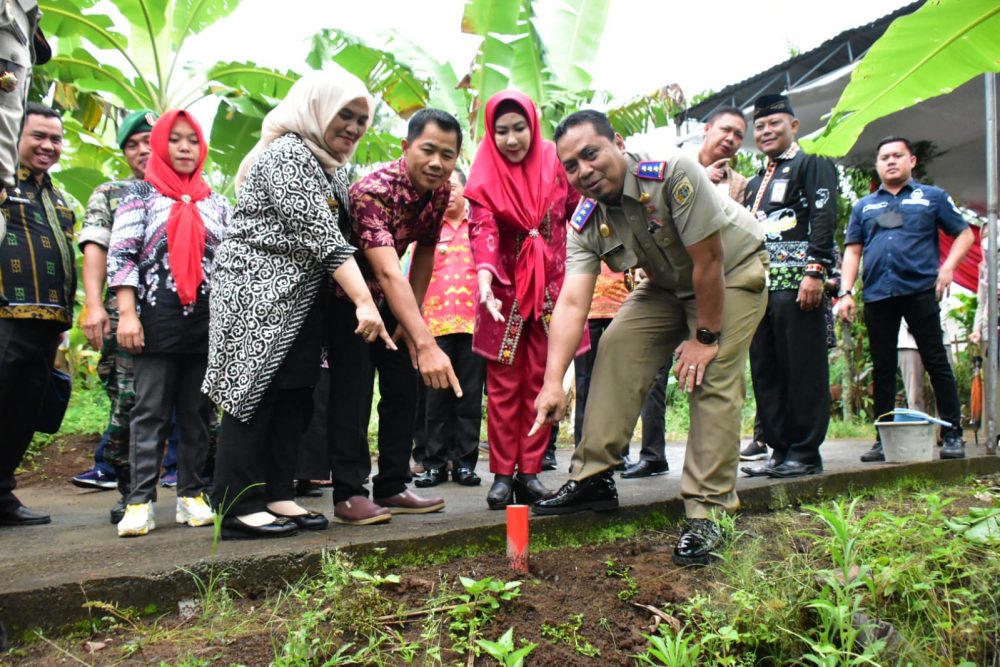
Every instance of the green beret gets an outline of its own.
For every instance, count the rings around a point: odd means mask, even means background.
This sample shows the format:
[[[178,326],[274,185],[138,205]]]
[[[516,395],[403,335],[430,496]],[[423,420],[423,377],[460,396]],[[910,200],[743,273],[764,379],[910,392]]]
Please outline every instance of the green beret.
[[[122,120],[117,136],[117,141],[120,148],[124,149],[124,145],[131,136],[138,133],[150,132],[157,119],[157,115],[152,110],[144,109],[129,114]]]

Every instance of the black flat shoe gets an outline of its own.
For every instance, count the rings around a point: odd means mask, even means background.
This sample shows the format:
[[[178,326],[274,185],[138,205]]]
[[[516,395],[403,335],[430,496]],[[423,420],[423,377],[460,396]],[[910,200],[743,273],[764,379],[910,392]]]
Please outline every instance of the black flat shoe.
[[[636,479],[667,474],[669,471],[669,467],[666,461],[660,462],[641,460],[636,463],[628,467],[620,476],[624,479]]]
[[[414,477],[414,485],[419,488],[427,488],[437,486],[448,480],[448,473],[447,468],[427,468],[424,472]]]
[[[322,530],[328,527],[329,521],[324,514],[310,511],[305,514],[297,515],[283,515],[271,511],[276,517],[289,519],[299,528],[303,530]]]
[[[292,536],[298,532],[298,525],[290,519],[283,517],[277,517],[273,522],[260,526],[252,526],[241,521],[234,516],[225,516],[222,521],[220,539],[225,540],[250,539],[272,538]]]
[[[514,497],[517,503],[530,505],[552,493],[535,475],[525,476],[518,474],[514,478]]]
[[[532,505],[532,513],[540,515],[566,514],[585,510],[602,511],[609,511],[617,509],[619,505],[618,496],[614,481],[610,472],[606,472],[579,481],[575,480],[570,480],[554,493],[538,501]]]
[[[717,523],[707,519],[689,519],[686,524],[679,541],[674,550],[672,560],[678,566],[707,565],[715,558],[713,554],[718,548],[722,541],[722,533]]]
[[[0,526],[22,526],[47,524],[51,522],[51,518],[49,514],[33,511],[22,505],[17,507],[0,513]]]
[[[470,468],[462,466],[458,466],[453,469],[452,476],[453,481],[463,486],[477,486],[481,484],[481,478]]]
[[[885,462],[885,457],[883,447],[881,441],[876,441],[872,448],[860,456],[860,462]]]
[[[818,474],[823,473],[823,468],[821,464],[810,464],[794,461],[785,461],[776,467],[767,467],[767,474],[772,477],[777,478],[792,478]]]
[[[510,476],[497,476],[490,489],[487,496],[487,502],[489,509],[494,510],[504,509],[509,505],[513,503],[513,478]]]

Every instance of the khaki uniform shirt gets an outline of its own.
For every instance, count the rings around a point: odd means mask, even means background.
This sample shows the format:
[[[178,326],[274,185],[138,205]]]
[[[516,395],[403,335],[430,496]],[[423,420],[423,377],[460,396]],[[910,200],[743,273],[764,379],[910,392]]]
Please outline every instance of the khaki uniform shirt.
[[[37,0],[0,0],[0,75],[8,73],[15,78],[8,89],[0,89],[0,187],[13,187],[16,183],[16,173],[19,165],[18,146],[32,68],[32,39],[38,20]],[[0,215],[0,244],[4,239],[6,218]]]
[[[754,263],[748,261],[762,248],[763,236],[760,226],[749,212],[727,197],[720,195],[697,160],[681,153],[676,153],[664,162],[650,160],[646,154],[629,154],[623,195],[619,205],[609,206],[587,198],[582,201],[570,224],[578,231],[569,233],[566,274],[599,274],[602,260],[617,272],[640,267],[654,283],[675,293],[682,298],[693,296],[693,262],[685,248],[720,232],[724,253],[723,263],[727,287],[741,287],[742,269]],[[759,281],[759,272],[747,271],[747,279]]]

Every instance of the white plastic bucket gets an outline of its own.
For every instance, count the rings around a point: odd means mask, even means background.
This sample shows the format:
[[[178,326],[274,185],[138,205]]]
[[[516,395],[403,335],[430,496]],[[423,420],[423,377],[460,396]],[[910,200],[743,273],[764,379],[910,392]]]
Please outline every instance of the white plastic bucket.
[[[936,431],[937,425],[925,420],[913,421],[882,421],[876,422],[883,448],[886,462],[893,463],[922,462],[932,461],[936,440]]]

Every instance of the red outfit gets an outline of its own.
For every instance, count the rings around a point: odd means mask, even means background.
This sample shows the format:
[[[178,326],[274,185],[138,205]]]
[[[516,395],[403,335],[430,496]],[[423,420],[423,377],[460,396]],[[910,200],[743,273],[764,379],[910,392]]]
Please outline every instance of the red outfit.
[[[144,179],[151,183],[160,194],[173,200],[166,226],[170,271],[174,278],[180,303],[185,306],[196,302],[198,288],[204,279],[202,264],[205,249],[206,227],[195,202],[208,198],[212,191],[200,174],[207,155],[207,147],[200,124],[185,110],[170,110],[163,114],[153,127],[150,137],[151,150]],[[175,171],[171,163],[169,153],[169,138],[175,123],[182,118],[194,128],[199,140],[199,153],[195,169],[191,174],[181,174]]]
[[[472,334],[474,329],[476,306],[478,299],[476,275],[470,245],[468,221],[464,219],[455,226],[446,218],[442,223],[436,248],[433,273],[424,298],[423,309],[424,319],[434,337],[452,334]]]
[[[543,428],[531,438],[526,437],[535,420],[534,400],[541,388],[546,361],[548,325],[565,274],[566,224],[574,212],[579,196],[570,188],[552,142],[542,139],[536,106],[527,96],[513,90],[495,94],[486,105],[485,120],[492,133],[479,147],[464,194],[470,202],[470,234],[476,270],[488,269],[493,275],[492,291],[502,304],[503,322],[495,322],[482,303],[478,305],[472,349],[487,358],[487,413],[491,471],[498,474],[540,473],[542,457],[550,434],[550,427]],[[516,165],[508,161],[498,149],[492,135],[498,105],[511,99],[523,109],[531,134],[531,144],[524,159]]]

